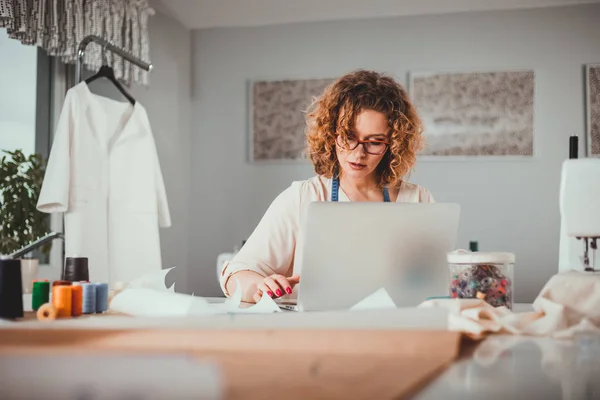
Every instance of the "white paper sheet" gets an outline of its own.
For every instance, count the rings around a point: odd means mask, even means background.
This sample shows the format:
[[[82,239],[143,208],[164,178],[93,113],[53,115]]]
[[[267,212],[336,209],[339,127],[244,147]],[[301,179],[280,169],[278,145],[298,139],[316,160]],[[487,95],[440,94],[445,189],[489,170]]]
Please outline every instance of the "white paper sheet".
[[[242,307],[242,292],[241,285],[237,277],[234,277],[236,281],[236,289],[233,295],[225,301],[225,307],[228,313],[265,313],[282,312],[279,307],[271,297],[264,293],[260,300],[255,305],[248,307]]]
[[[194,316],[225,314],[259,314],[281,312],[274,300],[267,295],[263,295],[261,299],[257,304],[247,307],[242,307],[242,291],[238,281],[236,290],[232,297],[228,299],[222,304],[212,304],[204,298],[190,295],[170,292],[160,288],[156,290],[143,287],[130,287],[114,296],[110,304],[110,309],[117,312],[140,317],[171,317]],[[153,278],[136,284],[152,284],[157,282]]]
[[[353,311],[358,310],[383,309],[392,309],[397,307],[393,300],[385,288],[381,288],[359,302],[349,309]]]
[[[259,302],[252,306],[246,308],[238,307],[234,308],[229,305],[228,312],[232,313],[236,313],[261,314],[268,313],[281,312],[281,310],[271,297],[264,293]]]
[[[210,314],[211,309],[209,304],[204,298],[182,294],[143,288],[128,288],[115,296],[112,300],[109,309],[122,313],[135,316],[146,317],[178,317],[196,315],[203,315]]]
[[[155,285],[158,279],[156,274],[155,277],[147,277],[136,282],[134,289],[130,286],[124,291],[116,295],[110,305],[111,310],[134,316],[147,317],[172,317],[226,314],[260,314],[277,313],[282,311],[273,299],[264,293],[258,303],[246,306],[242,301],[242,291],[240,283],[236,280],[236,290],[223,304],[214,304],[201,297],[169,292],[164,288]],[[383,309],[394,309],[398,308],[385,288],[381,288],[350,308],[351,311],[359,311]],[[138,285],[148,285],[152,287],[158,287],[159,290],[149,289]]]
[[[168,269],[165,269],[147,274],[140,277],[126,284],[126,288],[137,288],[152,289],[158,291],[165,291],[175,293],[175,283],[170,287],[166,287],[165,279],[167,274],[172,270],[178,267],[173,267]]]
[[[225,302],[225,308],[233,310],[238,309],[240,307],[243,295],[240,282],[238,278],[234,276],[234,277],[236,284],[236,289],[234,293]]]

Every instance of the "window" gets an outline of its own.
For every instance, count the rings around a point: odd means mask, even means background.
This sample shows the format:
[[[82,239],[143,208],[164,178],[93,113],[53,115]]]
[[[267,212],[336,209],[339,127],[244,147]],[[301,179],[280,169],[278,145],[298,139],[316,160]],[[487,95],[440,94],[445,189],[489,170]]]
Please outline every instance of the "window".
[[[37,47],[22,45],[19,41],[9,38],[5,29],[0,29],[0,52],[3,60],[0,65],[0,150],[10,150],[21,149],[27,155],[35,153],[36,120],[37,62]]]
[[[45,160],[49,156],[50,130],[50,58],[36,46],[23,45],[20,41],[9,38],[5,28],[0,28],[0,95],[0,149],[9,151],[20,150],[27,156],[36,153],[40,153]],[[32,255],[40,260],[40,264],[48,264],[49,257],[36,250]],[[0,152],[0,157],[6,154]]]

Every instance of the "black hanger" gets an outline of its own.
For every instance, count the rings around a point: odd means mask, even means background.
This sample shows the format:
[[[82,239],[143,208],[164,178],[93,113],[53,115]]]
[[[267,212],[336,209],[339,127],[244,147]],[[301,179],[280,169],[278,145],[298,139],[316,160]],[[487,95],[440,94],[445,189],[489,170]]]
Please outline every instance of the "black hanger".
[[[133,106],[136,101],[124,88],[118,81],[115,77],[113,68],[105,64],[101,66],[98,72],[94,75],[85,80],[86,84],[88,84],[95,80],[99,78],[104,77],[110,80],[128,100]]]

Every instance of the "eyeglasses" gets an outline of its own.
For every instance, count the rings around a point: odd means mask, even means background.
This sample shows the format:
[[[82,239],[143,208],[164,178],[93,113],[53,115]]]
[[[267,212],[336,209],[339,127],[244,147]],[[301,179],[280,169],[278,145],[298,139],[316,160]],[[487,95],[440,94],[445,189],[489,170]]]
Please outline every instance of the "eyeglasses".
[[[364,149],[366,153],[373,155],[380,155],[384,153],[388,148],[389,142],[377,140],[366,140],[364,141],[350,135],[345,139],[338,133],[336,140],[339,145],[345,149],[351,151],[357,148],[359,144],[362,144]]]

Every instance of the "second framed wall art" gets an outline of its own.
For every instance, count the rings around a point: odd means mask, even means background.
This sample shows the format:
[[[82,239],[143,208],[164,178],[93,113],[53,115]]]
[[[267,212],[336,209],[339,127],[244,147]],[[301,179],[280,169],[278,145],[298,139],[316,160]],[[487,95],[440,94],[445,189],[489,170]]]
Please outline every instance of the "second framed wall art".
[[[600,156],[600,64],[586,65],[585,71],[586,73],[586,111],[587,121],[586,125],[587,129],[587,145],[588,156],[595,157]]]
[[[534,156],[534,71],[521,71],[429,73],[409,73],[409,89],[410,95],[425,125],[426,149],[420,154],[426,158],[456,159],[490,158],[503,159],[528,158]]]

